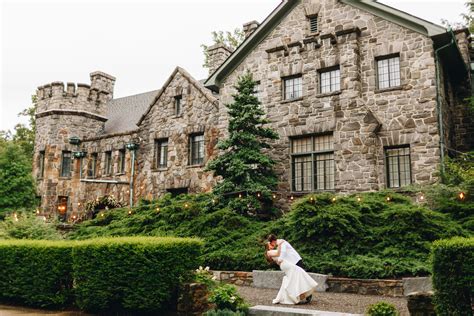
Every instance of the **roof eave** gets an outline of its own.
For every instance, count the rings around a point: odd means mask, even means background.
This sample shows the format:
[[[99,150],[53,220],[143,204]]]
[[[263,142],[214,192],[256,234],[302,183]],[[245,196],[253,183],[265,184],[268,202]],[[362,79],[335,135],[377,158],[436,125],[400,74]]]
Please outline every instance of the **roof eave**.
[[[222,79],[229,73],[237,67],[240,63],[253,49],[257,45],[277,26],[277,22],[283,18],[289,11],[301,1],[299,0],[283,0],[281,4],[276,8],[272,12],[256,30],[247,38],[244,41],[210,77],[205,81],[204,86],[212,90],[218,91]]]
[[[446,28],[417,17],[405,12],[373,0],[337,0],[343,3],[356,7],[399,25],[407,28],[424,35],[431,37],[446,32]]]

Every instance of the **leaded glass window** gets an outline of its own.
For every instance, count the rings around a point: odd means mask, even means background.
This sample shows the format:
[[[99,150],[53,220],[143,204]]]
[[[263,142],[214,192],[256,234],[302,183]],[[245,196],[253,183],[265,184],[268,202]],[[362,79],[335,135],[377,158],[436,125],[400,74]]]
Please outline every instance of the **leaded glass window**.
[[[379,89],[383,89],[388,88],[400,86],[401,82],[400,77],[400,63],[399,56],[394,56],[396,57],[381,58],[377,60],[378,87]]]
[[[392,148],[386,148],[385,151],[386,164],[387,180],[387,186],[390,188],[397,188],[411,184],[411,169],[410,150],[410,146],[402,146],[404,147]]]

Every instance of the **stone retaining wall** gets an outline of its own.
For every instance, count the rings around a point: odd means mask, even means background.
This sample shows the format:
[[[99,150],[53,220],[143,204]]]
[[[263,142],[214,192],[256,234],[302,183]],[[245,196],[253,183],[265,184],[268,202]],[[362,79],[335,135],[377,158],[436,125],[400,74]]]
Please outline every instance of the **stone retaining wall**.
[[[216,280],[227,283],[238,285],[249,286],[253,286],[253,273],[251,272],[233,271],[212,271],[213,274],[216,279]]]
[[[378,295],[396,297],[408,296],[410,293],[419,292],[429,292],[433,290],[430,277],[408,278],[404,278],[400,280],[372,279],[358,279],[331,277],[327,275],[314,273],[308,273],[318,284],[317,292],[351,293],[365,295]],[[284,273],[281,271],[269,271],[253,270],[253,272],[233,271],[212,271],[218,281],[237,285],[252,286],[258,288],[264,288],[277,289],[280,287]]]

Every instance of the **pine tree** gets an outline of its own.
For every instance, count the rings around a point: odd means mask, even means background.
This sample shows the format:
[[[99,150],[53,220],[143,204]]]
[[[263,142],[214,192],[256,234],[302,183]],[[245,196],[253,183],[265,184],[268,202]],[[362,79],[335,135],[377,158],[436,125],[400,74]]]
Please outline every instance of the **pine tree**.
[[[233,95],[234,103],[227,105],[229,118],[228,133],[228,138],[219,142],[218,147],[224,153],[208,163],[207,170],[212,170],[216,176],[221,176],[224,180],[215,186],[214,193],[219,197],[219,201],[230,207],[241,214],[248,214],[267,213],[271,211],[272,191],[277,185],[277,177],[273,170],[274,161],[263,151],[270,147],[267,141],[278,139],[278,135],[273,129],[264,127],[268,121],[263,118],[264,112],[258,99],[254,94],[256,83],[251,74],[247,73],[239,78],[236,87],[237,93]]]

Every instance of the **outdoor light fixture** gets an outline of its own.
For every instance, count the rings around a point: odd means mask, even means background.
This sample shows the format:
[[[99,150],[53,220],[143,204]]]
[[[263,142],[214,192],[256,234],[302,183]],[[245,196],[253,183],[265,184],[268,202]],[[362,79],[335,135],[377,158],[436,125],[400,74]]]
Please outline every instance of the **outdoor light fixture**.
[[[387,196],[386,199],[387,202],[390,202],[391,198],[390,196]]]
[[[139,144],[133,141],[130,142],[125,145],[125,146],[127,149],[133,151],[131,150],[135,150],[139,148]]]
[[[333,197],[332,200],[332,202],[335,202],[336,201],[336,197]]]
[[[464,200],[466,196],[464,192],[460,192],[459,195],[458,194],[460,200]]]
[[[79,145],[81,143],[81,139],[80,138],[76,136],[73,136],[69,138],[69,143],[72,145]]]
[[[82,158],[86,157],[87,152],[79,151],[74,151],[73,154],[73,158],[79,159]]]

